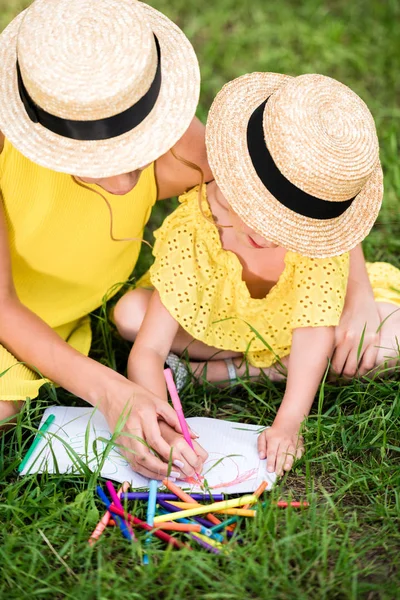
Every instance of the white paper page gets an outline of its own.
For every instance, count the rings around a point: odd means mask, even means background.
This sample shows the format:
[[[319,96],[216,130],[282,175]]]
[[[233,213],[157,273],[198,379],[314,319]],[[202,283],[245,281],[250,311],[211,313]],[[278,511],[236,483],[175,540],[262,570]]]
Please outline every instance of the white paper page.
[[[39,444],[21,475],[38,472],[61,473],[84,473],[80,460],[93,472],[102,464],[100,472],[103,477],[120,482],[129,481],[133,488],[148,488],[148,479],[135,472],[117,450],[113,447],[104,460],[104,451],[111,436],[106,420],[100,412],[92,408],[68,407],[57,407],[47,408],[42,417],[41,426],[50,414],[54,414],[56,418],[49,428],[43,441]],[[199,434],[199,443],[209,452],[209,458],[205,464],[201,475],[205,478],[209,487],[217,493],[245,493],[254,491],[263,480],[267,480],[269,484],[267,490],[271,488],[276,478],[275,474],[269,474],[266,470],[266,461],[258,459],[257,444],[257,433],[260,428],[253,425],[234,423],[222,420],[196,417],[187,419],[188,424]],[[202,488],[193,480],[177,482],[183,488],[198,491]]]

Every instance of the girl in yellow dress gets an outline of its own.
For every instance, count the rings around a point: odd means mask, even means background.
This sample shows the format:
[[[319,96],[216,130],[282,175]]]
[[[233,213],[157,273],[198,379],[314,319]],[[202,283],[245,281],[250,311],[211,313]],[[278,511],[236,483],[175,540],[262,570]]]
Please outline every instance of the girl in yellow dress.
[[[381,206],[383,188],[377,136],[372,116],[363,101],[345,85],[322,75],[305,75],[294,78],[272,73],[252,73],[227,84],[217,96],[210,111],[206,129],[207,154],[216,181],[180,196],[180,205],[155,234],[154,263],[149,272],[154,292],[137,288],[121,299],[115,310],[116,325],[127,338],[136,340],[128,362],[128,377],[164,399],[166,394],[162,368],[171,349],[180,354],[186,347],[198,375],[207,364],[206,377],[212,382],[235,378],[247,368],[254,377],[262,371],[272,378],[280,377],[282,363],[288,368],[285,394],[273,424],[258,437],[259,456],[267,459],[267,469],[282,474],[304,450],[299,432],[302,422],[307,415],[336,344],[335,333],[343,310],[349,273],[349,252],[369,233]],[[400,334],[400,272],[390,265],[378,263],[367,266],[381,321],[379,350],[371,368],[384,363],[394,365],[397,357],[396,335]],[[161,426],[164,438],[185,453],[181,437],[165,424]],[[145,318],[137,335],[143,313]]]

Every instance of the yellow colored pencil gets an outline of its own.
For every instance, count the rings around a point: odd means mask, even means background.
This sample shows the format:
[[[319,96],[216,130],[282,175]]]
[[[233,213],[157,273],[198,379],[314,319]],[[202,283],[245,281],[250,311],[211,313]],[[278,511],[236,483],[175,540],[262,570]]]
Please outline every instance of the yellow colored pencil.
[[[215,514],[233,515],[245,517],[255,517],[257,512],[256,510],[247,509],[235,508],[230,508],[232,509],[227,509],[215,512],[217,513]]]
[[[246,517],[255,517],[257,511],[241,508],[229,508],[223,510],[215,511],[216,514],[221,514],[234,515]],[[193,507],[192,503],[188,503],[179,501],[172,501],[172,500],[168,503],[184,510]]]
[[[193,539],[194,538],[198,538],[210,545],[217,548],[223,548],[223,544],[204,535],[196,532],[192,534]]]
[[[245,495],[245,496],[238,498],[220,502],[213,503],[208,505],[201,505],[185,510],[155,517],[154,524],[160,523],[193,516],[225,509],[233,508],[257,501],[257,498],[253,495]]]

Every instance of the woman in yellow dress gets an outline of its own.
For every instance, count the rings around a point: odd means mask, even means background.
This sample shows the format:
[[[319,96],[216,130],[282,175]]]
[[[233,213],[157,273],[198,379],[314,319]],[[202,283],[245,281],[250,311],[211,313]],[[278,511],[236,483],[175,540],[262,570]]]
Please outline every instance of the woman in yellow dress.
[[[258,444],[260,459],[267,458],[267,468],[280,474],[292,467],[293,460],[303,453],[303,443],[299,433],[302,421],[307,416],[337,343],[337,332],[344,306],[349,276],[349,253],[369,232],[379,211],[384,194],[377,136],[372,116],[363,101],[345,85],[322,75],[305,75],[293,78],[273,73],[252,73],[228,83],[217,96],[209,113],[206,130],[207,155],[216,181],[183,194],[180,205],[155,234],[154,263],[149,272],[154,292],[139,288],[128,293],[116,306],[115,317],[119,330],[130,339],[136,338],[128,363],[128,377],[162,397],[166,397],[163,366],[170,350],[180,353],[187,348],[197,375],[207,366],[207,379],[217,382],[245,373],[244,355],[248,359],[250,375],[259,376],[261,370],[273,379],[281,377],[279,366],[287,366],[287,382],[283,400],[271,427],[260,434]],[[367,266],[381,325],[377,330],[377,351],[364,359],[369,369],[397,365],[400,334],[400,271],[387,263],[377,263]],[[180,434],[165,424],[161,425],[164,438],[183,452],[190,462],[190,453]],[[146,313],[138,333],[138,322]]]
[[[127,412],[126,431],[149,442],[166,462],[156,457],[139,441],[124,436],[122,443],[131,451],[128,456],[135,469],[148,476],[166,476],[171,448],[161,436],[157,419],[163,419],[180,430],[174,411],[165,402],[119,374],[88,357],[91,340],[89,313],[101,305],[103,297],[128,279],[138,257],[143,230],[155,201],[181,193],[198,182],[196,173],[178,163],[169,150],[173,147],[178,154],[201,165],[208,174],[202,125],[194,118],[199,92],[199,70],[194,50],[180,29],[158,11],[136,0],[51,0],[38,0],[13,20],[0,37],[0,313],[0,422],[10,420],[27,398],[35,398],[42,384],[50,379],[103,411],[112,431],[125,408]]]

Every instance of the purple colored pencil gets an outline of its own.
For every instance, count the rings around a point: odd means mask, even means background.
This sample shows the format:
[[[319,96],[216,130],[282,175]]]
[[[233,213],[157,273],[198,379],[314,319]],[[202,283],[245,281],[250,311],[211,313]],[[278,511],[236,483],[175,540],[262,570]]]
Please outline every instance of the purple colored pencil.
[[[197,501],[206,501],[208,500],[212,502],[223,501],[225,498],[223,494],[210,495],[208,494],[195,494],[191,494],[192,498]],[[149,492],[130,492],[121,494],[121,500],[148,500]],[[157,500],[180,500],[175,494],[167,493],[157,493]]]
[[[216,554],[220,554],[220,550],[216,547],[212,546],[203,540],[197,537],[196,534],[190,534],[192,539],[197,543],[206,549],[210,552]]]

